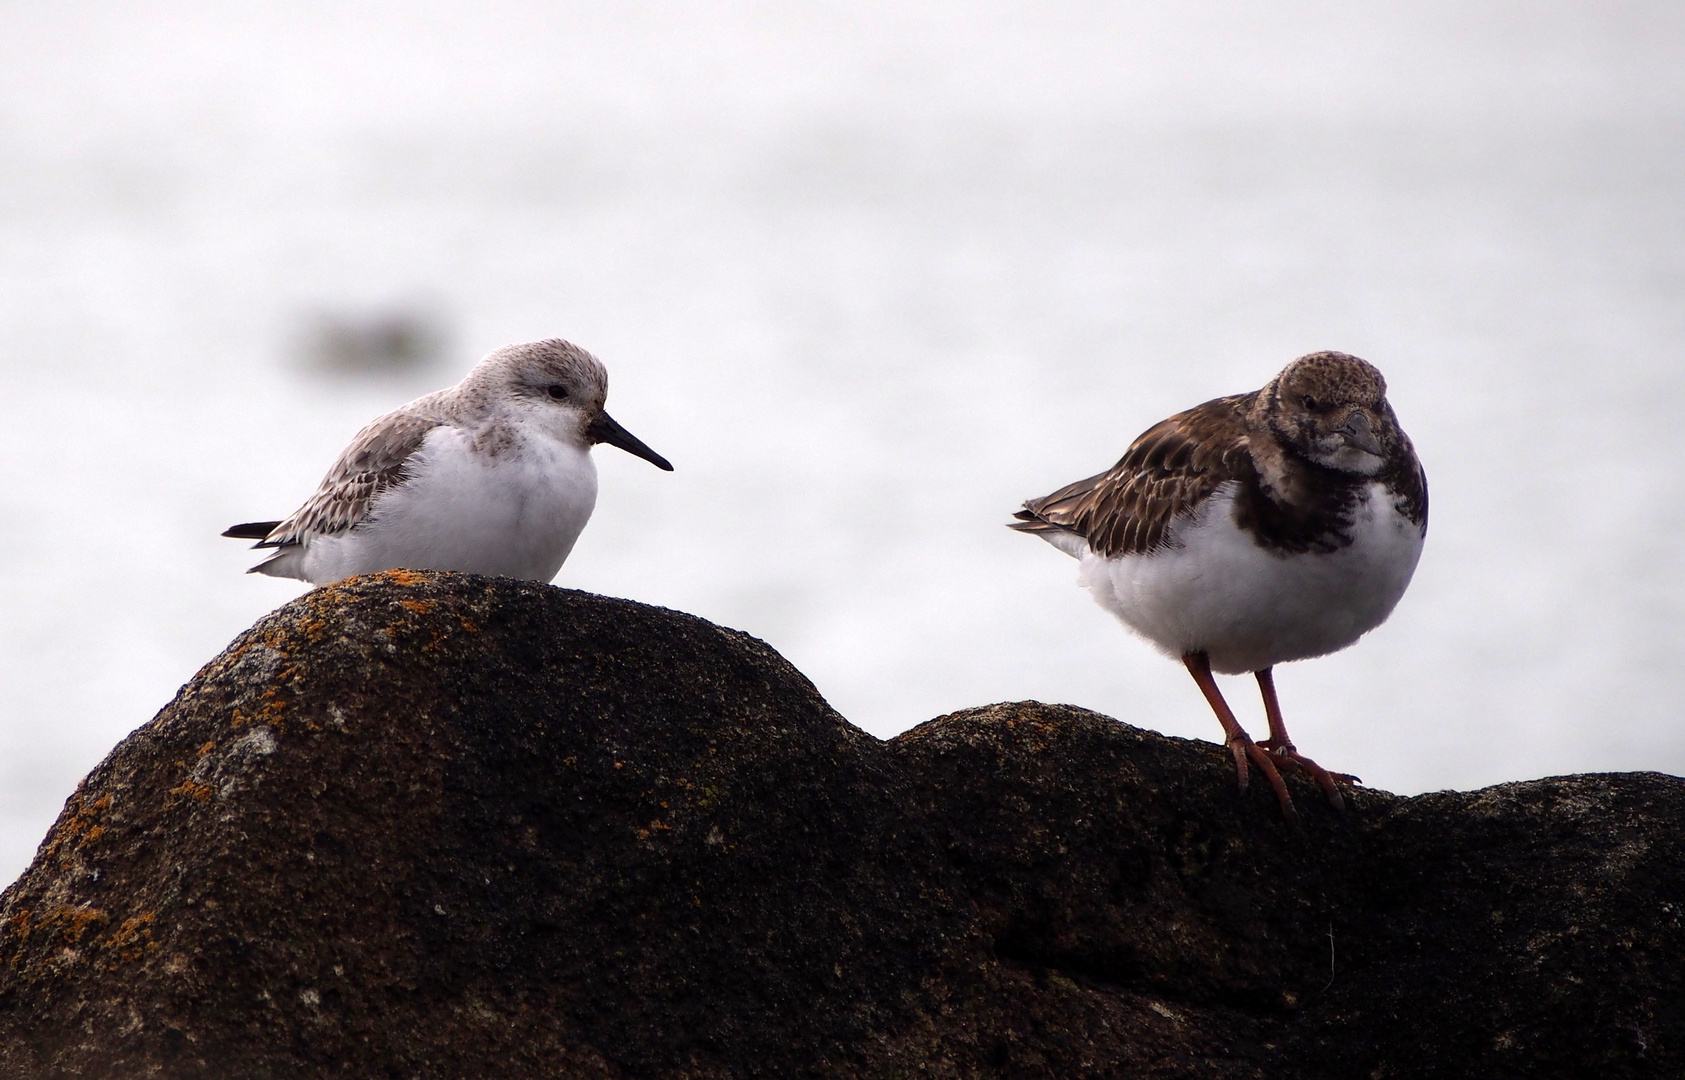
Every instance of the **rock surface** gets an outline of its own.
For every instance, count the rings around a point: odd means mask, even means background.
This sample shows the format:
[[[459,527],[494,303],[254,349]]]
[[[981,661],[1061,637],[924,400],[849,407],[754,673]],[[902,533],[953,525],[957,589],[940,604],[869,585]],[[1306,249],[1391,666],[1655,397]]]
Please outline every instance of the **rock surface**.
[[[1240,798],[1220,747],[1154,735],[1077,708],[1020,703],[954,713],[884,743],[846,724],[799,673],[762,642],[682,614],[530,583],[396,571],[313,591],[250,629],[82,782],[26,874],[0,897],[0,1077],[893,1077],[1493,1077],[1685,1075],[1685,780],[1653,774],[1572,777],[1407,799],[1360,789],[1340,816],[1292,777],[1304,827],[1287,827],[1263,784]]]

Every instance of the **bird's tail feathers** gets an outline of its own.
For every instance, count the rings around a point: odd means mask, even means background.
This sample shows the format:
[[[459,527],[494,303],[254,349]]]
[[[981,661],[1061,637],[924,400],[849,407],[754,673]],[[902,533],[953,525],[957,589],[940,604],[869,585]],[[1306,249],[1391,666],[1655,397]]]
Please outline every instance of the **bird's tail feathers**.
[[[1028,510],[1020,510],[1015,515],[1016,520],[1006,523],[1009,528],[1037,536],[1074,558],[1081,558],[1088,549],[1087,540],[1080,534],[1066,527],[1040,519]]]
[[[290,578],[309,581],[302,568],[303,548],[299,545],[289,545],[275,552],[262,562],[250,568],[247,573],[263,574],[267,576]]]

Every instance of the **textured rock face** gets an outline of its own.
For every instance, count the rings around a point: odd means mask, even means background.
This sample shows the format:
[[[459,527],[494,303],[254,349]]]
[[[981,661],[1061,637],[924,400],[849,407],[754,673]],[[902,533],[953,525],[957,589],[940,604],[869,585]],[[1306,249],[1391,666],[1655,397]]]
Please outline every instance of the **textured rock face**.
[[[846,724],[795,670],[759,641],[677,613],[542,586],[458,575],[394,572],[311,592],[247,632],[83,782],[27,873],[0,898],[0,1077],[967,1076],[1339,1077],[1674,1076],[1685,1074],[1684,781],[1650,774],[1570,778],[1406,799],[1363,790],[1343,817],[1297,786],[1305,827],[1290,831],[1265,790],[1238,799],[1219,747],[1153,735],[1079,709],[1026,703],[956,713],[883,744]]]
[[[1290,777],[1307,828],[1298,836],[1283,827],[1264,784],[1236,800],[1226,758],[1214,747],[1166,739],[1081,710],[1027,703],[974,710],[933,721],[894,741],[953,865],[960,869],[1002,966],[1065,975],[1102,1000],[1109,993],[1143,994],[1188,1025],[1187,1054],[1224,1058],[1215,1075],[1242,1075],[1241,1062],[1257,1063],[1263,1076],[1377,1077],[1685,1076],[1685,895],[1685,781],[1656,773],[1569,777],[1406,799],[1359,789],[1344,816],[1325,808],[1310,785]]]

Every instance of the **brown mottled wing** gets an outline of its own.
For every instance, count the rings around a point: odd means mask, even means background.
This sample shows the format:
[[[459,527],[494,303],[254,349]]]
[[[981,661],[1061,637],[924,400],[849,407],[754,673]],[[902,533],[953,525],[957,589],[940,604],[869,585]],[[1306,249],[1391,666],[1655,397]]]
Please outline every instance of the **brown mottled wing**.
[[[1218,398],[1164,420],[1141,435],[1111,470],[1065,487],[1043,498],[1028,500],[1011,527],[1029,532],[1065,531],[1083,537],[1094,552],[1104,557],[1151,552],[1168,543],[1168,530],[1175,518],[1190,513],[1223,482],[1253,474],[1244,417],[1256,394]]]
[[[346,531],[364,520],[375,497],[404,481],[406,465],[429,431],[441,425],[438,420],[403,409],[378,418],[361,431],[328,472],[314,494],[295,513],[278,525],[255,547],[282,547],[298,544],[310,535],[329,535]]]

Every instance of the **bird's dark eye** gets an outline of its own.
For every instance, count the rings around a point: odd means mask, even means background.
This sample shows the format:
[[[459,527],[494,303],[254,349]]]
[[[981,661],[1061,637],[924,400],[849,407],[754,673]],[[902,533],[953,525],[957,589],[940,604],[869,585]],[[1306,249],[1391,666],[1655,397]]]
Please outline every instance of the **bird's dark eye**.
[[[547,393],[552,399],[559,400],[564,400],[568,398],[568,390],[564,385],[558,384],[553,384],[547,387]]]
[[[1316,398],[1309,396],[1302,397],[1302,403],[1305,408],[1309,410],[1315,411],[1320,408],[1320,403]]]

